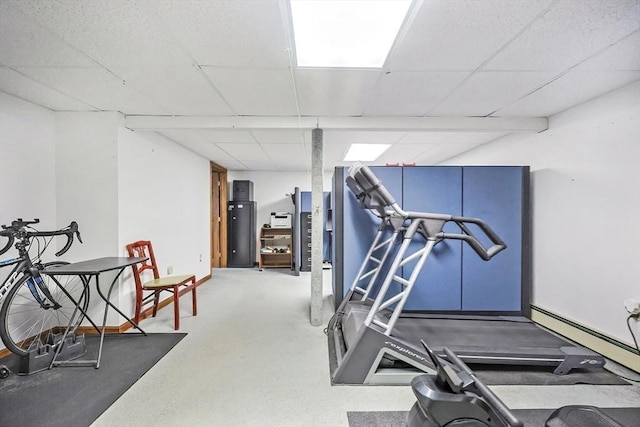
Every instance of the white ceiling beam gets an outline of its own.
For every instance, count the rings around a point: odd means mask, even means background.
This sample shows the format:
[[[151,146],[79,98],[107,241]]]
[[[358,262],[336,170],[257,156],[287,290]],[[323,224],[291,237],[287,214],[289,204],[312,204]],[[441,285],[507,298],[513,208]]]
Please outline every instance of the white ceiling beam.
[[[325,130],[382,131],[435,131],[440,132],[447,131],[466,132],[489,131],[542,132],[548,128],[548,118],[540,117],[311,117],[245,116],[161,116],[127,115],[125,121],[125,127],[134,130],[199,129],[234,130],[310,130],[318,127]]]

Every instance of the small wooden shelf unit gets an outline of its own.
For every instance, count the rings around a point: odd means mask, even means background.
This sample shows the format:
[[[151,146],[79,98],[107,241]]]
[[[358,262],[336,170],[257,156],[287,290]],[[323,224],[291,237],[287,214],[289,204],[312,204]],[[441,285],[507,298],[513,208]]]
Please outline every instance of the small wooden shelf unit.
[[[287,268],[291,269],[293,260],[292,251],[292,228],[262,228],[261,230],[259,239],[260,243],[259,268],[261,270],[264,268]]]

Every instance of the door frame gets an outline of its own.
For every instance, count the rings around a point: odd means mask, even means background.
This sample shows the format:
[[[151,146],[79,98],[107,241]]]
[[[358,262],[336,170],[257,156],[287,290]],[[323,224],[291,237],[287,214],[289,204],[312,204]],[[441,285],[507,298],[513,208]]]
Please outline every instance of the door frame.
[[[220,178],[220,189],[219,193],[220,201],[220,267],[223,268],[227,267],[227,241],[228,225],[227,221],[228,203],[228,192],[227,169],[211,161],[210,164],[210,177],[209,181],[210,185],[210,248],[211,252],[210,263],[210,269],[213,269],[213,259],[215,255],[214,246],[213,214],[215,201],[213,197],[212,178],[214,172],[219,174]]]

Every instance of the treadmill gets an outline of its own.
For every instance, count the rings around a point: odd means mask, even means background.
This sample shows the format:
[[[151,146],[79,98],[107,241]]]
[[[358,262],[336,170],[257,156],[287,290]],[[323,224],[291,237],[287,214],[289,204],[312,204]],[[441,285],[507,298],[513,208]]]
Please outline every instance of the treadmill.
[[[543,329],[524,318],[492,316],[454,315],[420,315],[403,313],[403,309],[417,278],[434,246],[446,239],[460,240],[469,245],[479,257],[488,262],[507,246],[494,231],[480,219],[435,213],[409,212],[402,210],[390,193],[367,166],[357,164],[350,168],[345,183],[364,209],[368,209],[381,219],[376,235],[347,294],[331,319],[327,328],[331,361],[331,378],[333,384],[409,384],[414,376],[422,372],[434,374],[435,370],[431,357],[424,351],[421,340],[427,341],[437,356],[445,358],[444,348],[448,348],[468,364],[538,365],[555,367],[554,374],[565,375],[575,368],[587,369],[602,368],[606,362],[602,356]],[[405,264],[416,262],[409,278],[404,278],[399,273]],[[452,223],[458,227],[459,233],[443,232],[445,225]],[[490,246],[486,248],[472,230],[483,234],[482,240],[490,242]],[[417,249],[409,249],[413,241],[421,242]],[[401,241],[398,250],[393,249]]]

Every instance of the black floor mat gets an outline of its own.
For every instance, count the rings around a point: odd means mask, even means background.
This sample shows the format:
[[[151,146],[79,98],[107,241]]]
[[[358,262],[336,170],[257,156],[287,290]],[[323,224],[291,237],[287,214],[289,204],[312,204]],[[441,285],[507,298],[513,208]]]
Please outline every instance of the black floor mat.
[[[372,412],[347,412],[347,416],[350,427],[406,427],[406,421],[408,412],[400,411],[376,411]],[[514,415],[523,422],[525,427],[540,427],[544,426],[546,420],[553,411],[552,409],[521,409],[517,410],[513,410]],[[605,413],[623,425],[629,427],[637,427],[640,419],[640,408],[601,408]]]
[[[187,335],[183,333],[168,333],[166,334],[148,334],[146,337],[138,334],[122,334],[106,336],[99,370],[92,367],[56,367],[27,376],[12,375],[8,378],[0,381],[0,426],[62,426],[88,426],[179,342]],[[99,342],[99,336],[88,336],[86,340],[87,355],[82,357],[89,359],[95,358]],[[0,360],[0,364],[5,364],[14,372],[17,368],[18,358],[12,355]]]

